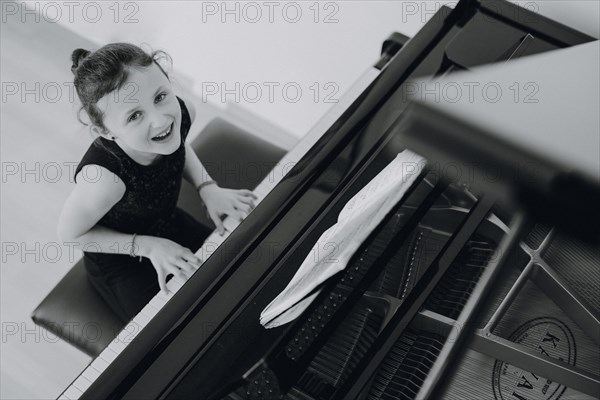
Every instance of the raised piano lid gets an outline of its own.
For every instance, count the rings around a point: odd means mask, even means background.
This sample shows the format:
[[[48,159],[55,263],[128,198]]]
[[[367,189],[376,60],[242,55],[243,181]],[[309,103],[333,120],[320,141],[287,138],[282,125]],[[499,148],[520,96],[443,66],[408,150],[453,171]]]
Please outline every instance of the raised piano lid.
[[[424,90],[414,96],[415,102],[405,114],[405,135],[408,145],[416,151],[441,163],[458,163],[464,167],[473,166],[475,171],[486,171],[468,179],[474,180],[486,190],[494,190],[500,195],[516,196],[534,216],[581,234],[598,236],[599,226],[581,223],[600,216],[597,205],[600,200],[600,139],[599,94],[600,46],[598,40],[575,46],[520,58],[504,63],[478,67],[466,72],[456,72],[433,81],[422,81],[418,86]],[[425,89],[435,89],[443,95],[451,97],[451,101],[439,101]],[[498,186],[498,178],[507,184]]]

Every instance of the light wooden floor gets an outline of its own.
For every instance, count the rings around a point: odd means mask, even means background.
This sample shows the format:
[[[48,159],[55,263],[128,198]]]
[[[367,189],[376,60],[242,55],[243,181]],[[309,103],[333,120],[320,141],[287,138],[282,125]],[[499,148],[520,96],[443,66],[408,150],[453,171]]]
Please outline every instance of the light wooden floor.
[[[89,43],[56,24],[42,23],[3,23],[1,34],[1,68],[3,91],[0,132],[1,136],[2,182],[1,205],[2,264],[1,271],[1,302],[2,336],[0,398],[5,399],[22,399],[55,398],[85,366],[90,360],[88,356],[34,325],[29,316],[31,312],[72,265],[69,261],[80,254],[69,255],[67,247],[60,246],[55,232],[58,216],[63,203],[73,186],[70,180],[69,164],[78,161],[91,139],[75,118],[76,105],[70,102],[68,82],[73,80],[70,71],[70,52],[77,47],[90,47]],[[14,84],[20,89],[34,89],[24,99],[20,94],[8,95]]]

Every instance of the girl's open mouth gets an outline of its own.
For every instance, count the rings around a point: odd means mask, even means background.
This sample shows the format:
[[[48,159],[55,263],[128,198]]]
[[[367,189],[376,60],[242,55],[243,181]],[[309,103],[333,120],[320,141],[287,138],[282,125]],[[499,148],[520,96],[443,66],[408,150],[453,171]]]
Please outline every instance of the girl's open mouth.
[[[166,140],[167,139],[172,136],[173,127],[173,123],[172,122],[168,129],[164,132],[156,136],[151,139],[153,141],[161,142]]]

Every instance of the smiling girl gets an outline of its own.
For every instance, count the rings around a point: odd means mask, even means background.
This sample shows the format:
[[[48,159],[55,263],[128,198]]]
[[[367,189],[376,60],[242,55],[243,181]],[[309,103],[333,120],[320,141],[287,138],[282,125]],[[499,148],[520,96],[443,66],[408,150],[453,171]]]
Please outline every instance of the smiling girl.
[[[75,187],[64,205],[58,224],[58,234],[62,241],[74,242],[84,253],[84,263],[91,282],[113,310],[127,323],[161,289],[166,291],[166,277],[172,274],[184,279],[193,273],[203,261],[194,254],[212,231],[176,206],[183,177],[194,185],[219,233],[224,233],[221,215],[231,215],[241,221],[254,207],[252,191],[221,188],[212,180],[186,139],[195,115],[193,107],[174,94],[170,79],[158,62],[166,53],[159,51],[149,54],[138,47],[127,43],[111,43],[93,52],[77,48],[72,54],[74,85],[82,105],[90,120],[90,130],[97,135],[75,170]]]

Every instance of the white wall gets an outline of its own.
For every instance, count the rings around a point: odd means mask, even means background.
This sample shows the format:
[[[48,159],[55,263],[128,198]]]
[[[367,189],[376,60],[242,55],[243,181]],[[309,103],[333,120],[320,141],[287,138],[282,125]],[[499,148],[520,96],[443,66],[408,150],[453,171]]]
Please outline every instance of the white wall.
[[[214,83],[233,90],[237,81],[240,85],[239,106],[298,137],[307,132],[333,103],[324,102],[326,95],[331,93],[334,100],[342,95],[359,75],[378,59],[381,42],[394,30],[412,37],[443,3],[453,6],[456,2],[420,1],[399,1],[271,2],[273,12],[270,18],[268,2],[252,2],[256,7],[249,6],[248,2],[174,1],[151,1],[121,2],[117,8],[113,2],[87,2],[73,8],[72,18],[68,18],[70,9],[62,5],[60,18],[55,6],[29,1],[31,9],[36,5],[49,16],[77,33],[99,44],[115,41],[146,42],[154,48],[166,50],[173,58],[175,71],[190,78],[188,83],[184,78],[182,84],[191,89],[199,96],[206,92],[203,88]],[[599,36],[599,1],[543,1],[514,2],[596,37]],[[292,102],[296,90],[290,86],[287,99],[282,89],[287,82],[303,90],[298,102]],[[210,103],[225,107],[219,94],[205,97]],[[270,102],[267,82],[279,83]],[[297,7],[303,12],[297,23],[287,22],[295,18]],[[262,95],[255,103],[257,85],[262,89]],[[226,102],[236,102],[233,94],[225,97]],[[127,15],[138,22],[124,23]],[[315,102],[315,82],[320,89]],[[224,13],[225,9],[238,11],[230,14]],[[263,17],[256,18],[259,9]],[[331,22],[324,22],[329,14]],[[316,18],[315,8],[320,11]],[[248,92],[243,93],[244,84]]]

